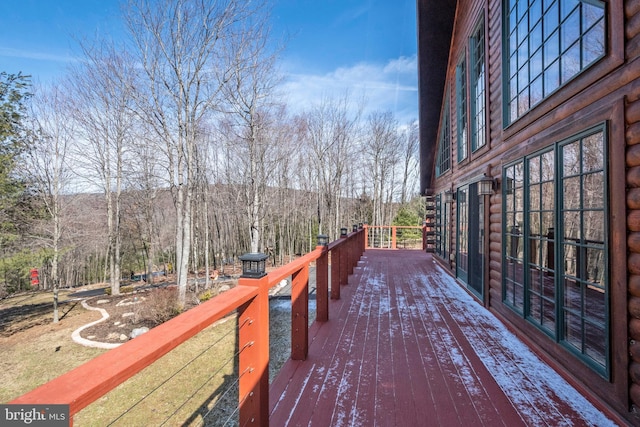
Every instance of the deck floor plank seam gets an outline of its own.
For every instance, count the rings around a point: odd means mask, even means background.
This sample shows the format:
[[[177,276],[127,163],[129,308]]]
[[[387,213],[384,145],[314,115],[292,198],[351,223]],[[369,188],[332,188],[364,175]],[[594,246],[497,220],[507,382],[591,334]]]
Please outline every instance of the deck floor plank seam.
[[[329,301],[329,321],[311,325],[309,355],[306,361],[288,361],[271,386],[271,422],[275,425],[300,426],[453,426],[584,425],[611,426],[615,425],[549,367],[544,364],[470,295],[459,283],[433,262],[432,256],[419,251],[368,250],[341,291],[341,299]]]

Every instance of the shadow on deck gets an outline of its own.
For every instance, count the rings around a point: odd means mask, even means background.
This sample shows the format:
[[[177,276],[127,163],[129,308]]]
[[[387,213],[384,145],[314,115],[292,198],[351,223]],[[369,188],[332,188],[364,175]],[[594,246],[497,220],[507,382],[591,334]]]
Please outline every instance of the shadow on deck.
[[[342,287],[341,299],[330,303],[330,320],[325,323],[314,322],[309,332],[309,353],[306,361],[289,360],[271,386],[270,425],[321,426],[454,426],[583,425],[606,426],[615,424],[537,357],[490,313],[475,301],[446,273],[435,264],[430,255],[420,251],[367,250],[347,285]]]

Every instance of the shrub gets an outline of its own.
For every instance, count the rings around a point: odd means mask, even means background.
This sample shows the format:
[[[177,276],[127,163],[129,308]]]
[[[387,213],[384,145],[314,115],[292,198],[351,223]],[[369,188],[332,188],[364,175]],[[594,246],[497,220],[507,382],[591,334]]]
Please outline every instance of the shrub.
[[[198,295],[198,299],[201,303],[206,301],[212,298],[213,296],[212,291],[209,289],[206,290]]]
[[[178,297],[178,292],[176,288],[158,288],[149,292],[146,297],[145,310],[142,314],[142,318],[149,320],[155,324],[160,324],[178,315],[182,310]]]

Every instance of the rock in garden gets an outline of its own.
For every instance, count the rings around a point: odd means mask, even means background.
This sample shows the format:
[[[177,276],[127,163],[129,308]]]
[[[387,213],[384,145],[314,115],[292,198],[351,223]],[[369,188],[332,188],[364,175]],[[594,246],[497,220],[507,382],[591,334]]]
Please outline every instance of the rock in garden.
[[[133,339],[149,331],[149,328],[147,327],[139,327],[141,328],[136,328],[132,330],[130,334],[130,338]]]
[[[120,341],[125,341],[129,338],[124,334],[120,334],[120,338],[119,336]]]

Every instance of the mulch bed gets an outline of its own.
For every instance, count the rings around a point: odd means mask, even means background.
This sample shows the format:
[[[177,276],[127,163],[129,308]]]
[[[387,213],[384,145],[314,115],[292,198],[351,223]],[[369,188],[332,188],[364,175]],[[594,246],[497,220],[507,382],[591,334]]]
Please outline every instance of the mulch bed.
[[[146,327],[150,329],[160,324],[179,313],[168,307],[171,303],[167,299],[171,293],[177,302],[177,291],[175,287],[146,290],[118,296],[104,295],[89,299],[85,302],[91,307],[105,309],[110,317],[81,331],[80,336],[88,340],[106,343],[122,343],[130,340],[133,329]],[[183,311],[190,309],[199,303],[198,296],[194,291],[187,292],[186,305]],[[218,292],[215,286],[211,291],[213,296]]]
[[[106,310],[110,317],[90,327],[83,330],[80,335],[84,338],[94,341],[108,343],[121,343],[130,340],[131,332],[136,328],[146,327],[150,329],[159,324],[143,317],[147,302],[146,292],[121,296],[100,296],[86,301],[89,306]]]

